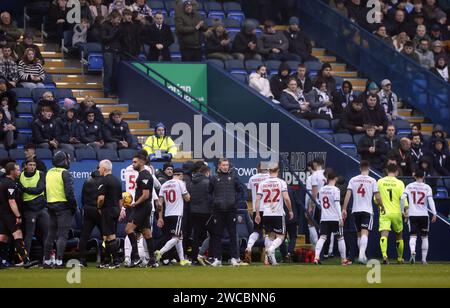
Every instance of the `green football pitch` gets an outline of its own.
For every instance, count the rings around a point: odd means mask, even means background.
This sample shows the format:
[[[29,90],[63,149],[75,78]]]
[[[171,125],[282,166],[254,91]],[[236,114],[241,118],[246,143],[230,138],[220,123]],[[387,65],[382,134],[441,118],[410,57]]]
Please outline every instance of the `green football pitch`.
[[[288,288],[311,287],[317,288],[328,287],[356,287],[360,288],[383,287],[450,287],[450,264],[431,264],[427,266],[417,265],[397,265],[381,266],[380,272],[381,284],[368,284],[367,277],[370,269],[364,266],[356,265],[345,267],[334,265],[315,266],[311,265],[283,265],[276,267],[257,265],[235,268],[224,266],[220,268],[202,267],[189,267],[169,266],[156,269],[130,269],[102,270],[91,267],[82,269],[80,274],[81,284],[69,284],[66,279],[69,270],[18,269],[0,270],[0,287],[65,287],[72,288],[115,287],[122,288],[126,287],[173,288]]]

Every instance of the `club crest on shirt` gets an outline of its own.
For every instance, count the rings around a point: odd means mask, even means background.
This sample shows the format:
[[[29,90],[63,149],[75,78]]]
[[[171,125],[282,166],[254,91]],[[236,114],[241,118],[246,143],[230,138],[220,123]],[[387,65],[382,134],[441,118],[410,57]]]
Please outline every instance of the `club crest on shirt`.
[[[15,191],[15,189],[8,189],[8,192],[11,194],[9,195],[13,195]]]
[[[144,180],[142,181],[146,186],[148,184],[149,180]]]

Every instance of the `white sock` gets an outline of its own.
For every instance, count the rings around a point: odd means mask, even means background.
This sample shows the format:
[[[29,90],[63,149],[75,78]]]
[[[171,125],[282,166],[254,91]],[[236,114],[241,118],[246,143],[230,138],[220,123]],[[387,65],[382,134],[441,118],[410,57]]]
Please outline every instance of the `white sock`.
[[[127,235],[125,238],[124,249],[125,260],[126,259],[131,259],[132,248],[131,243]]]
[[[361,247],[361,240],[362,236],[360,237],[358,237],[357,239],[357,243],[359,250]]]
[[[185,260],[184,255],[183,244],[182,240],[178,239],[178,242],[176,244],[176,248],[178,256],[180,260],[180,262]]]
[[[247,249],[246,249],[247,251],[251,251],[254,245],[259,238],[259,233],[257,232],[253,232],[250,236],[248,242]]]
[[[272,244],[272,240],[267,236],[266,238],[265,236],[265,245],[266,251],[268,251]]]
[[[160,250],[161,255],[163,255],[169,251],[177,244],[178,238],[174,237],[166,243],[164,247]]]
[[[429,242],[428,237],[422,237],[422,261],[425,262],[427,261],[427,257],[429,248]]]
[[[342,259],[345,260],[346,258],[346,246],[345,241],[343,237],[342,237],[338,239],[338,246],[340,254]]]
[[[322,253],[323,246],[326,240],[326,238],[320,237],[321,238],[317,241],[315,251],[315,259],[320,259],[321,251]]]
[[[281,238],[276,238],[272,243],[269,249],[269,252],[273,255],[276,250],[282,243],[283,242]]]
[[[209,249],[209,245],[210,237],[208,236],[204,241],[202,244],[202,245],[199,250],[199,254],[200,256],[204,256],[205,255],[207,250]]]
[[[368,244],[368,236],[366,235],[362,235],[360,239],[359,254],[359,258],[362,259],[366,259],[366,252]]]
[[[145,240],[142,236],[138,242],[138,251],[140,259],[148,259],[149,257],[146,240]]]
[[[330,238],[330,242],[328,255],[332,255],[334,251],[334,247],[335,235],[336,234],[332,233]]]
[[[409,242],[411,254],[416,254],[416,247],[417,237],[415,236],[410,236],[410,240]]]
[[[316,228],[313,226],[309,226],[310,240],[311,244],[315,246],[317,244],[318,240],[318,236]]]

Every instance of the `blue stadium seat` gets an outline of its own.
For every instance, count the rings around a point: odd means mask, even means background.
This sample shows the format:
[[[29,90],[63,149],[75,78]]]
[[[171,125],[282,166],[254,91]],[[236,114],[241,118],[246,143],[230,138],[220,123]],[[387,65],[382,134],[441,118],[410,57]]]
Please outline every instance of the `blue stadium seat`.
[[[65,89],[59,88],[61,89],[56,89],[53,91],[56,99],[58,100],[60,99],[69,98],[73,98],[74,96],[71,89]]]
[[[247,73],[246,68],[245,70],[244,62],[240,60],[227,60],[225,63],[225,68],[231,73],[240,73],[242,74]]]
[[[344,151],[344,152],[351,156],[355,158],[358,158],[358,154],[356,149],[354,148],[346,148],[342,150]]]
[[[335,142],[334,141],[334,138],[332,134],[324,133],[326,134],[320,134],[321,137],[326,140],[330,142],[331,143]]]
[[[181,55],[180,48],[179,44],[174,43],[169,47],[170,53],[171,51],[171,56],[173,60],[178,59],[182,60],[181,59]]]
[[[438,187],[437,186],[436,191],[435,197],[438,198],[440,198],[444,199],[449,197],[449,193],[446,187]]]
[[[237,29],[237,31],[240,31],[241,26],[241,22],[238,20],[229,18],[225,18],[227,19],[223,20],[223,25],[224,23],[225,28],[230,29],[230,28]]]
[[[107,149],[101,149],[97,151],[97,158],[99,161],[104,160],[106,159],[111,161],[114,162],[120,161],[117,151],[115,151]]]
[[[317,76],[318,73],[322,67],[322,63],[317,61],[306,61],[304,64],[310,77],[314,77]]]
[[[354,136],[353,134],[353,139],[355,144],[358,145],[358,144],[362,137],[364,137],[364,134],[355,134]]]
[[[235,11],[237,12],[231,12],[227,13],[227,18],[232,19],[238,20],[238,21],[242,23],[245,19],[245,15],[244,12],[239,12]]]
[[[216,22],[217,19],[221,19],[213,16],[210,17],[209,16],[206,20],[206,24],[208,28],[210,28],[214,26]]]
[[[274,73],[277,74],[280,66],[282,62],[277,60],[268,60],[270,61],[266,61],[267,70],[272,74]]]
[[[225,66],[223,61],[218,59],[208,59],[206,62],[209,64],[216,66],[222,69],[224,69]]]
[[[3,160],[9,158],[9,154],[8,151],[4,150],[6,149],[0,148],[0,160]]]
[[[223,5],[224,11],[228,13],[231,12],[242,12],[242,8],[240,3],[236,2],[224,2]]]
[[[330,123],[328,120],[319,119],[315,119],[311,121],[311,125],[314,130],[319,133],[324,134],[332,134],[333,132],[331,128]]]
[[[311,128],[311,124],[309,120],[303,119],[299,119],[299,123],[300,122],[305,126],[309,128]]]
[[[26,159],[25,154],[23,149],[17,148],[15,149],[13,149],[9,150],[9,157],[13,159],[20,160],[24,160]]]
[[[17,128],[17,129],[21,130],[22,129],[29,129],[31,128],[31,124],[29,119],[27,118],[16,118],[15,120],[15,124]]]
[[[132,149],[121,149],[123,150],[119,150],[118,152],[120,160],[123,161],[132,160],[134,155],[135,155],[137,151]]]
[[[92,160],[97,160],[97,156],[95,150],[94,150],[91,148],[85,148],[83,149],[76,149],[76,151],[75,152],[77,161]]]
[[[165,24],[166,24],[171,27],[172,30],[175,30],[175,23],[174,16],[168,16],[165,20]]]
[[[411,127],[409,122],[408,121],[399,119],[400,120],[394,120],[393,123],[397,130],[397,134],[405,134],[409,135],[411,132]]]
[[[43,82],[46,88],[48,89],[52,89],[56,88],[56,86],[55,82],[54,82],[51,74],[45,74],[44,82]]]
[[[15,141],[18,146],[23,146],[30,142],[31,138],[31,135],[29,134],[23,134],[19,133]]]
[[[234,41],[237,34],[240,30],[230,29],[229,27],[228,32],[228,38],[231,40],[229,41]]]
[[[53,154],[51,150],[47,149],[42,149],[38,148],[37,150],[36,148],[36,155],[38,159],[43,160],[51,160],[53,158]]]
[[[335,140],[335,144],[339,146],[342,149],[352,148],[356,149],[356,145],[354,144],[354,140],[351,134],[340,133],[334,135]]]
[[[301,62],[297,61],[286,61],[286,63],[291,71],[291,73],[293,73],[297,71],[297,69]]]
[[[64,42],[63,47],[68,49],[69,51],[73,46],[73,41],[72,41],[74,33],[73,30],[67,30],[69,31],[64,31],[63,36],[63,38]]]
[[[170,13],[169,14],[174,12],[175,8],[175,5],[176,1],[165,1],[165,6],[166,10]]]
[[[256,72],[257,68],[262,65],[263,65],[263,62],[258,60],[249,60],[245,61],[245,67],[247,70],[247,72],[251,73]]]
[[[88,43],[83,46],[84,59],[87,61],[88,71],[92,72],[101,71],[103,67],[103,57],[102,48],[101,44],[97,43]]]
[[[150,0],[152,1],[147,1],[147,5],[154,11],[160,11],[165,10],[165,7],[164,2],[160,1]]]
[[[247,73],[241,73],[235,72],[237,73],[231,73],[232,75],[233,76],[239,80],[239,81],[243,83],[248,84],[248,77]]]
[[[333,119],[331,122],[331,124],[333,131],[337,132],[335,131],[337,131],[339,127],[340,119]]]
[[[26,103],[22,102],[20,103],[19,103],[16,109],[17,109],[18,114],[23,115],[28,115],[32,114],[32,107],[31,103]]]
[[[12,91],[16,94],[17,100],[20,103],[32,103],[34,102],[32,98],[32,96],[31,89],[25,88],[13,88]]]
[[[208,12],[223,12],[223,8],[221,4],[221,3],[213,1],[209,2],[205,2],[204,5],[204,9]]]

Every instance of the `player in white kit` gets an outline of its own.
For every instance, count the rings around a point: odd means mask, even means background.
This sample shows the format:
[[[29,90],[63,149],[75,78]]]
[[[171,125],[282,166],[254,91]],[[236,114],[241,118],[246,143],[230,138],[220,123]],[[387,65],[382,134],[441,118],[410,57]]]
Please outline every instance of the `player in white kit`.
[[[336,183],[339,177],[331,170],[329,170],[327,176],[328,180],[328,184],[319,190],[318,201],[321,207],[320,237],[316,246],[314,264],[318,265],[321,264],[320,257],[323,247],[327,239],[331,234],[336,233],[337,235],[339,251],[342,259],[342,265],[350,265],[351,263],[346,257],[346,246],[343,234],[343,224],[340,200],[340,190],[336,187]]]
[[[416,259],[416,246],[417,238],[420,234],[422,241],[422,264],[426,265],[429,246],[428,236],[429,230],[429,221],[428,207],[430,208],[432,215],[431,223],[435,223],[437,219],[437,214],[432,190],[430,186],[424,183],[424,172],[418,169],[415,173],[416,182],[410,184],[406,187],[401,199],[401,204],[402,208],[405,208],[405,200],[408,199],[410,207],[405,209],[405,217],[409,217],[410,241],[409,246],[410,244],[411,256],[410,263],[415,265]]]
[[[260,214],[262,218],[262,222],[258,225],[255,221],[256,215],[256,204],[258,189],[261,183],[270,177],[267,169],[262,169],[261,163],[259,163],[257,169],[258,169],[258,173],[250,178],[248,184],[248,188],[251,192],[252,199],[253,219],[253,233],[249,236],[247,248],[246,247],[244,262],[250,264],[252,261],[252,249],[254,245],[258,240],[260,236],[263,237],[263,223],[264,225],[263,216],[263,212],[264,208],[260,205]]]
[[[311,244],[315,246],[318,240],[318,235],[317,231],[316,224],[314,221],[314,217],[310,217],[308,213],[309,207],[311,202],[312,188],[312,176],[316,170],[316,166],[314,162],[313,163],[312,161],[308,163],[308,170],[310,173],[306,180],[306,188],[307,192],[305,196],[305,205],[306,213],[305,215],[307,220],[309,232],[310,240]]]
[[[126,192],[130,193],[134,201],[136,189],[136,181],[140,172],[135,171],[132,164],[125,169],[125,182]],[[153,207],[152,206],[151,224],[149,225],[153,226],[153,220],[155,208],[155,204],[157,205],[159,201],[158,195],[156,191],[162,187],[159,181],[155,176],[155,171],[152,166],[146,165],[145,168],[153,176],[154,185],[152,193]],[[150,257],[147,249],[147,245],[144,239],[141,234],[137,234],[138,242],[138,247],[139,255],[142,261],[141,265],[145,267],[148,263]],[[124,248],[124,252],[125,258],[124,265],[128,267],[131,263],[131,257],[132,249],[130,240],[125,236]],[[121,220],[124,220],[127,216],[127,210],[124,208],[122,208],[121,215]]]
[[[372,202],[374,195],[380,206],[380,211],[383,212],[384,210],[378,188],[377,181],[373,178],[369,176],[370,170],[370,165],[368,161],[361,161],[360,166],[361,175],[352,178],[349,182],[345,199],[342,212],[343,222],[347,219],[348,215],[347,211],[350,199],[353,195],[353,200],[352,213],[357,231],[359,252],[358,263],[367,264],[366,252],[368,245],[368,238],[373,226],[373,218],[374,214]]]
[[[278,163],[270,163],[268,168],[269,168],[270,177],[260,184],[258,190],[256,202],[256,214],[255,221],[257,224],[261,224],[260,206],[263,206],[264,224],[264,228],[267,235],[265,241],[266,254],[270,264],[277,265],[275,254],[276,249],[281,245],[285,237],[286,231],[284,206],[285,204],[289,212],[289,220],[294,218],[291,202],[288,192],[287,183],[279,178],[279,167]]]
[[[185,182],[182,181],[183,177],[183,169],[175,169],[173,179],[163,184],[159,193],[160,205],[165,205],[164,218],[161,215],[158,221],[158,227],[163,228],[163,232],[169,237],[171,236],[171,238],[160,251],[156,251],[155,254],[157,262],[159,262],[164,254],[168,252],[174,247],[176,248],[180,261],[180,265],[185,266],[192,263],[184,258],[182,231],[183,229],[182,223],[183,219],[184,202],[190,202],[190,196],[187,190]]]

